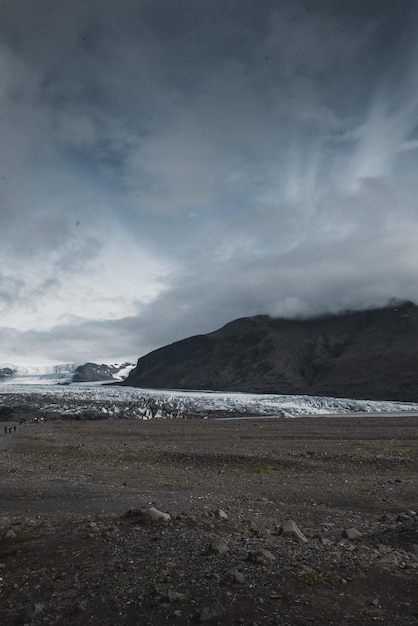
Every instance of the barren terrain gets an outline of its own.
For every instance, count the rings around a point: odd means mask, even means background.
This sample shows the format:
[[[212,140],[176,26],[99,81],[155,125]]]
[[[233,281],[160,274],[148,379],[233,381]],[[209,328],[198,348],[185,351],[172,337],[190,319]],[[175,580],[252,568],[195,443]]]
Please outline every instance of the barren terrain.
[[[177,624],[312,625],[418,624],[418,419],[417,415],[244,420],[56,421],[18,426],[15,434],[4,434],[4,424],[0,424],[0,624],[160,625]],[[148,507],[171,514],[169,521],[151,521]]]

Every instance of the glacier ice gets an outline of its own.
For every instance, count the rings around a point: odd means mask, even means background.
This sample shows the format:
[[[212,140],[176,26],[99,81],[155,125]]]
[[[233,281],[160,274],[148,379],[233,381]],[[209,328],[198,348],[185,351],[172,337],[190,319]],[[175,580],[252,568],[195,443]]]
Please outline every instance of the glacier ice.
[[[367,414],[412,411],[418,412],[418,404],[398,402],[359,400],[326,397],[218,392],[144,389],[109,385],[101,383],[82,383],[69,385],[13,384],[9,382],[0,386],[0,406],[36,406],[36,410],[70,416],[95,412],[103,417],[114,418],[124,417],[132,419],[202,417],[287,417],[312,416],[360,413]]]

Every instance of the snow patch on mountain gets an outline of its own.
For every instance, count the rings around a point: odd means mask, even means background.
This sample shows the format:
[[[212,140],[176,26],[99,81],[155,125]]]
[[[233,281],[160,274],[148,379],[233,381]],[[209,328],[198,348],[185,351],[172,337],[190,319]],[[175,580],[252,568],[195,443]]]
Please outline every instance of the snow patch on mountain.
[[[136,364],[122,363],[124,364],[113,364],[113,367],[119,371],[115,374],[113,376],[114,379],[120,381],[125,380],[128,376],[131,371],[136,367]]]

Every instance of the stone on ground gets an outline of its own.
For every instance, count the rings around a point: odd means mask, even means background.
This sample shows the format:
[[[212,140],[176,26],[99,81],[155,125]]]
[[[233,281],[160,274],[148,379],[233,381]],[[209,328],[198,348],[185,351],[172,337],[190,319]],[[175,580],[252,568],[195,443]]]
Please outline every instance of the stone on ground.
[[[351,528],[344,529],[342,532],[342,537],[347,539],[354,540],[361,538],[363,536],[361,532],[356,529],[355,527],[351,527]]]
[[[226,554],[228,551],[228,546],[224,540],[220,539],[214,539],[211,543],[208,551],[214,553],[222,555]]]
[[[293,520],[289,519],[281,524],[279,528],[279,534],[281,534],[294,537],[305,543],[308,541],[308,540]]]

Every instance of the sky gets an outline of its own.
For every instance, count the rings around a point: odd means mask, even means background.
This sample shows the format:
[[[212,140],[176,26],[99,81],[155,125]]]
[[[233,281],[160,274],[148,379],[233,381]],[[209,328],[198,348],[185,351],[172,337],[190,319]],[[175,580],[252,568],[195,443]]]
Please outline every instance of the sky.
[[[259,314],[281,317],[301,317],[384,305],[393,298],[418,301],[418,8],[415,0],[143,0],[1,0],[0,13],[0,363],[133,361],[154,349],[192,335],[210,332],[237,318]]]

